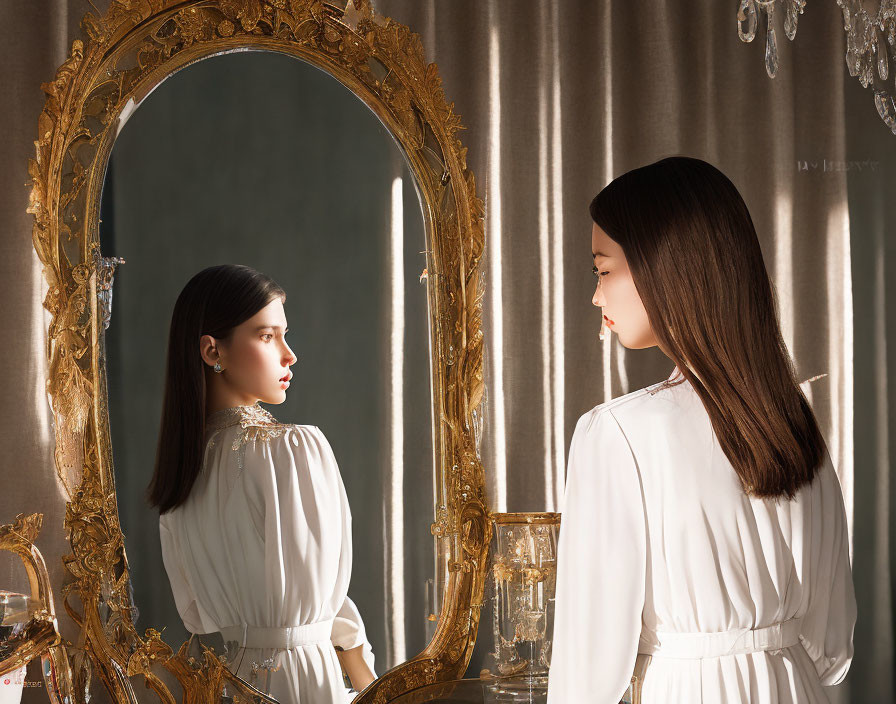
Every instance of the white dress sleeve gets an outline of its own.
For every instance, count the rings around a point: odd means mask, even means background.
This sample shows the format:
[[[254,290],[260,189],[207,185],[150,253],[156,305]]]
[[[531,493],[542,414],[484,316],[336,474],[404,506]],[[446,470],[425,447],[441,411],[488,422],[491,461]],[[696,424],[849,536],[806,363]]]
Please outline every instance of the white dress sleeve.
[[[184,570],[177,543],[166,523],[164,515],[159,520],[160,539],[163,562],[172,591],[177,609],[186,629],[191,633],[204,634],[209,631],[203,627],[196,599]]]
[[[646,578],[646,539],[645,512],[639,469],[630,447],[612,411],[598,407],[582,416],[576,425],[570,448],[558,548],[554,630],[547,700],[549,704],[588,702],[595,704],[618,704],[629,685],[636,659],[641,630]]]
[[[826,449],[826,462],[820,469],[820,515],[813,516],[813,528],[821,538],[818,542],[818,549],[812,555],[812,575],[808,609],[803,617],[800,638],[807,652],[813,661],[823,686],[831,686],[841,683],[848,672],[853,656],[853,636],[857,615],[857,609],[849,555],[848,527],[841,487]]]
[[[332,604],[333,590],[347,589],[350,576],[350,551],[347,566],[343,557],[345,540],[350,541],[350,524],[332,518],[340,516],[343,489],[331,448],[323,434],[316,426],[283,425],[251,427],[247,429],[243,471],[251,516],[259,535],[263,536],[267,611],[279,626],[294,625],[291,613],[298,612],[303,622],[313,622],[326,617],[329,609],[334,613],[339,604]],[[298,598],[301,604],[292,603]]]
[[[372,647],[367,638],[363,620],[354,602],[346,595],[342,606],[336,616],[332,632],[331,640],[334,645],[341,647],[345,650],[349,650],[361,645],[363,658],[372,672],[376,675]]]

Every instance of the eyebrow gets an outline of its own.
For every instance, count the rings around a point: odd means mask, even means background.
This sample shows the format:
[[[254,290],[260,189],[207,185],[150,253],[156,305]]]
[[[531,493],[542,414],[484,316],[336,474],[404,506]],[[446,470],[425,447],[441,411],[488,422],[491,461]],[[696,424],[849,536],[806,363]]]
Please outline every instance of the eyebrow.
[[[281,329],[281,326],[277,325],[263,325],[256,328],[256,332],[260,332],[261,330],[268,329],[277,329],[277,330]]]
[[[591,253],[593,258],[602,257],[607,258],[611,258],[610,255],[604,253],[600,251],[599,251]]]

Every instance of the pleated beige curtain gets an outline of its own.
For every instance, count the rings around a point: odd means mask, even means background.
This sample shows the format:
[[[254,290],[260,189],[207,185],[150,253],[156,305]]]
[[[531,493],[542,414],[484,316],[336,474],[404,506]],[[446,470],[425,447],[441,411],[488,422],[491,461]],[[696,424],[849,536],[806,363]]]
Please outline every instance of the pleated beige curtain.
[[[846,73],[841,13],[833,1],[808,3],[793,44],[778,32],[780,65],[776,79],[768,79],[763,64],[764,36],[743,45],[736,33],[736,2],[461,0],[374,0],[376,9],[420,32],[428,59],[438,62],[445,89],[467,129],[461,136],[487,208],[486,322],[488,393],[483,454],[493,510],[556,510],[562,497],[566,451],[576,419],[592,406],[667,377],[672,365],[658,350],[631,351],[597,337],[600,315],[591,304],[588,202],[615,175],[674,153],[698,157],[714,163],[733,180],[749,206],[777,292],[784,334],[801,379],[826,375],[805,385],[841,478],[852,528],[854,577],[860,608],[855,637],[856,655],[848,679],[830,695],[833,702],[894,702],[894,482],[890,481],[893,388],[886,373],[894,354],[892,290],[886,279],[895,257],[885,238],[894,220],[893,185],[896,181],[896,141],[875,114],[870,94]],[[5,454],[0,520],[9,520],[19,511],[45,511],[41,549],[62,551],[62,509],[52,464],[52,430],[44,393],[46,317],[41,308],[43,285],[31,245],[25,180],[43,97],[38,89],[65,57],[88,2],[41,2],[0,5],[9,109],[3,113],[1,210],[3,229],[0,285],[10,392],[0,426]],[[489,638],[485,613],[469,675],[476,674]],[[875,169],[845,170],[852,160],[877,162]],[[12,562],[3,562],[2,582],[14,584]],[[51,559],[57,592],[63,573]],[[25,698],[42,702],[43,692],[35,688]]]

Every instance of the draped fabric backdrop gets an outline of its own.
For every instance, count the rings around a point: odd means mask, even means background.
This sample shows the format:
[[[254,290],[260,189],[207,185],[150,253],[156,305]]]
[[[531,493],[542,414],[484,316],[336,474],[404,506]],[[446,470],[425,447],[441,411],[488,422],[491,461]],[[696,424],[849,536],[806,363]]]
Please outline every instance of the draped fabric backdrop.
[[[744,45],[736,33],[736,1],[534,2],[527,0],[375,0],[376,9],[420,32],[428,59],[438,63],[447,96],[463,119],[469,163],[487,205],[486,322],[488,396],[483,454],[493,510],[552,510],[562,498],[566,453],[576,418],[594,405],[665,378],[673,365],[657,350],[627,351],[611,338],[598,341],[599,314],[591,305],[588,201],[617,174],[675,153],[708,159],[732,179],[749,206],[778,296],[783,331],[801,379],[827,375],[805,385],[842,481],[851,528],[854,579],[860,606],[852,670],[831,701],[894,701],[894,484],[890,481],[893,390],[886,374],[894,355],[891,268],[895,252],[885,237],[894,220],[893,184],[896,176],[896,141],[876,115],[871,94],[846,72],[841,12],[833,1],[808,3],[793,44],[778,30],[779,72],[770,80],[763,67],[764,35]],[[52,464],[52,430],[44,393],[46,316],[40,307],[44,289],[30,240],[31,218],[27,213],[26,165],[44,98],[38,89],[66,56],[88,2],[41,2],[3,5],[0,16],[7,35],[2,48],[10,84],[4,122],[2,201],[4,321],[11,394],[2,426],[8,452],[0,517],[9,521],[17,511],[43,510],[47,516],[39,547],[52,556],[62,551],[62,509]],[[489,644],[489,612],[485,609],[470,675],[476,674]],[[9,562],[4,562],[3,582],[15,585]],[[61,581],[61,567],[53,562],[55,585]]]

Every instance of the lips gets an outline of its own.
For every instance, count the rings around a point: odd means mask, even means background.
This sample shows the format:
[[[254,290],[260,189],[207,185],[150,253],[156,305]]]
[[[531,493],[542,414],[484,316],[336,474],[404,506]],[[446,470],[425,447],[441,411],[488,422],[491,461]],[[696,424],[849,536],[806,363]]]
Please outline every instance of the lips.
[[[293,375],[290,371],[287,375],[285,375],[278,380],[282,382],[284,381],[290,381]]]

